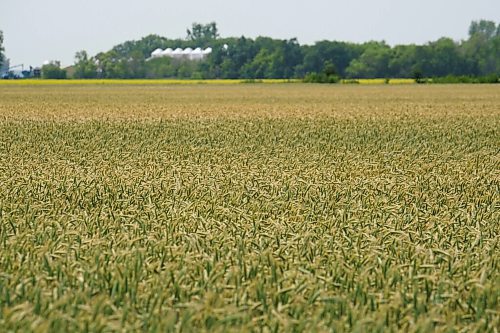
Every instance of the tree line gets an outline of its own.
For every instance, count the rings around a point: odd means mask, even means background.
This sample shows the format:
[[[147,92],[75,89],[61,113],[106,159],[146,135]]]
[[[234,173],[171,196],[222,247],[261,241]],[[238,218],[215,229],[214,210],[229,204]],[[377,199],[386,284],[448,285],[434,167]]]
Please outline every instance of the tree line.
[[[470,23],[468,39],[459,42],[445,37],[423,45],[403,45],[391,46],[384,42],[372,41],[364,43],[354,43],[338,41],[320,41],[312,45],[300,45],[296,39],[282,40],[265,37],[250,38],[220,37],[215,22],[205,25],[196,23],[188,30],[186,39],[171,39],[155,35],[150,35],[136,41],[128,41],[114,47],[110,50],[90,57],[86,51],[76,53],[73,78],[175,78],[198,79],[255,79],[278,78],[284,79],[301,78],[314,82],[334,82],[339,78],[430,78],[442,78],[448,76],[480,77],[489,76],[496,82],[500,73],[500,24],[491,21],[481,20]],[[180,60],[166,57],[162,58],[149,59],[153,49],[211,47],[214,52],[204,61]]]

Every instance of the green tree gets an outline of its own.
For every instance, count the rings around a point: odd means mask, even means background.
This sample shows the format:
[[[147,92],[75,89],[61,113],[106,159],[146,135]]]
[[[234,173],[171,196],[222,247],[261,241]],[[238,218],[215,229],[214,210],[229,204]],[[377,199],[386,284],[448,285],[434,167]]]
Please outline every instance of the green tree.
[[[321,41],[311,46],[303,46],[302,74],[315,72],[318,73],[322,71],[326,60],[332,62],[340,76],[346,76],[345,70],[353,60],[359,57],[364,51],[362,46],[351,43],[332,41]]]
[[[89,58],[87,51],[83,50],[75,53],[75,72],[74,74],[75,78],[79,78],[88,79],[97,77],[97,66],[94,58]]]
[[[145,76],[146,71],[145,66],[145,60],[142,54],[139,50],[132,52],[129,59],[127,59],[127,63],[128,73],[127,78],[144,78]]]
[[[304,78],[304,82],[313,83],[336,83],[340,81],[340,77],[337,74],[337,70],[335,66],[331,60],[325,60],[322,71],[319,73],[314,72],[306,74]]]
[[[158,58],[149,60],[145,63],[146,77],[149,78],[169,78],[176,77],[177,69],[174,62],[172,58],[166,57]]]
[[[255,41],[251,39],[243,37],[236,39],[226,39],[220,42],[222,44],[215,44],[212,55],[208,59],[207,61],[211,66],[216,77],[231,78],[255,78],[255,74],[248,67],[257,54],[259,46],[257,46]],[[227,51],[222,45],[229,45]]]
[[[4,56],[3,37],[3,33],[0,29],[0,68],[1,68],[4,62],[5,56]]]
[[[102,71],[101,75],[104,78],[126,78],[125,68],[122,64],[121,58],[118,53],[114,50],[110,50],[109,52],[98,53],[95,57],[99,62],[99,66]]]
[[[66,79],[66,71],[60,67],[60,62],[58,61],[53,61],[48,64],[43,65],[41,69],[42,73],[42,78],[45,79]]]
[[[470,24],[469,31],[469,36],[471,37],[477,35],[481,35],[485,37],[486,39],[490,39],[494,37],[499,34],[495,22],[491,21],[483,20],[479,20],[481,21],[474,21]],[[499,27],[500,29],[500,24]]]
[[[347,75],[352,78],[367,78],[388,77],[389,69],[389,63],[392,51],[390,47],[384,42],[369,42],[364,45],[365,50],[360,57],[352,61],[346,71]]]
[[[411,76],[415,81],[417,83],[425,83],[426,81],[421,70],[417,68],[415,68],[412,72]]]
[[[495,23],[490,21],[481,20],[472,22],[469,31],[469,39],[461,45],[461,51],[469,66],[469,72],[474,75],[486,75],[494,73],[500,74],[500,25],[496,27]]]
[[[324,62],[323,73],[328,76],[338,75],[337,74],[337,70],[335,66],[332,61],[328,60]]]
[[[254,47],[257,52],[253,58],[249,57],[246,62],[241,64],[239,68],[241,68],[239,77],[248,78],[289,78],[293,77],[296,71],[296,67],[300,65],[303,59],[302,52],[296,39],[286,40],[276,40],[266,37],[259,37],[255,40]]]
[[[187,40],[194,41],[201,45],[198,46],[205,46],[207,42],[215,40],[219,37],[217,26],[216,22],[212,22],[207,24],[193,23],[191,29],[187,29]]]
[[[397,45],[392,49],[392,53],[389,62],[388,68],[390,77],[403,78],[407,78],[414,77],[414,73],[419,70],[417,65],[418,59],[416,56],[416,45]]]
[[[464,74],[464,68],[462,58],[459,52],[459,45],[449,38],[440,38],[440,39],[429,44],[431,56],[430,66],[430,70],[434,76],[459,75]]]

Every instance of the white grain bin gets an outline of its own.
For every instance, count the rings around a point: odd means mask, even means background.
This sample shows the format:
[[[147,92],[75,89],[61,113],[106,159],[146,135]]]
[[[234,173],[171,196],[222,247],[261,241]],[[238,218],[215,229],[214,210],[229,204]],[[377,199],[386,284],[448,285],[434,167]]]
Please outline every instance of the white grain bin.
[[[177,48],[171,53],[172,57],[177,58],[181,58],[183,54],[183,50],[181,48]]]
[[[162,56],[166,56],[171,57],[173,52],[172,48],[168,48],[162,51]]]
[[[191,55],[190,59],[193,60],[199,60],[203,59],[203,53],[202,49],[198,47],[199,48],[194,49],[191,53]]]
[[[191,54],[193,50],[194,49],[187,47],[189,48],[184,49],[182,53],[184,59],[191,59]]]
[[[206,48],[204,51],[203,49],[203,54],[206,55],[208,55],[212,53],[212,49],[213,48],[210,47]]]
[[[151,58],[157,58],[162,56],[162,54],[163,50],[159,48],[155,49],[151,54]]]

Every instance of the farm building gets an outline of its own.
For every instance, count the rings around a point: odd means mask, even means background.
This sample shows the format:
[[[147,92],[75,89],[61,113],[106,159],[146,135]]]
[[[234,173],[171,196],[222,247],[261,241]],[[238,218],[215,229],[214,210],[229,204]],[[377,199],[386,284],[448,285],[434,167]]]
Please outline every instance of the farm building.
[[[176,59],[197,60],[201,60],[205,59],[208,55],[212,53],[212,48],[209,47],[203,50],[199,47],[194,49],[188,47],[187,49],[177,48],[174,50],[170,48],[163,50],[160,48],[154,50],[151,54],[150,59],[154,58],[169,57]]]

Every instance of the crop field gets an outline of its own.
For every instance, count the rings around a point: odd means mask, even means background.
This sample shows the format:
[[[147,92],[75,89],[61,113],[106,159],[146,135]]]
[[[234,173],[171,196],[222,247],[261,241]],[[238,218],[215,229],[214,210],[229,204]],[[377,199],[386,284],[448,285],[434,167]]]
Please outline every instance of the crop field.
[[[264,85],[0,85],[0,332],[111,332],[134,331],[161,332],[344,332],[429,332],[497,332],[500,325],[500,88],[488,85],[305,85],[300,83]]]
[[[97,85],[111,85],[115,86],[120,85],[131,85],[135,86],[142,85],[196,85],[203,84],[230,85],[246,83],[259,83],[272,84],[295,83],[302,82],[298,79],[271,79],[253,80],[231,79],[21,79],[17,80],[0,80],[0,86],[46,86],[61,85],[65,86],[70,85],[88,85],[92,86]],[[371,84],[382,83],[380,79],[366,79],[361,81],[364,83],[373,83]],[[395,79],[394,82],[402,83],[401,82],[407,83],[409,79]]]
[[[202,79],[198,80],[194,79],[66,79],[62,80],[54,79],[24,79],[20,80],[0,80],[0,87],[5,86],[32,86],[65,85],[131,85],[135,86],[140,85],[196,85],[200,84],[219,85],[230,85],[250,83],[276,84],[291,83],[299,83],[303,80],[297,79],[247,79]],[[359,79],[354,81],[360,84],[372,84],[376,85],[385,84],[415,84],[415,80],[409,79],[394,78],[392,79]],[[343,80],[339,83],[352,83],[353,80]]]

